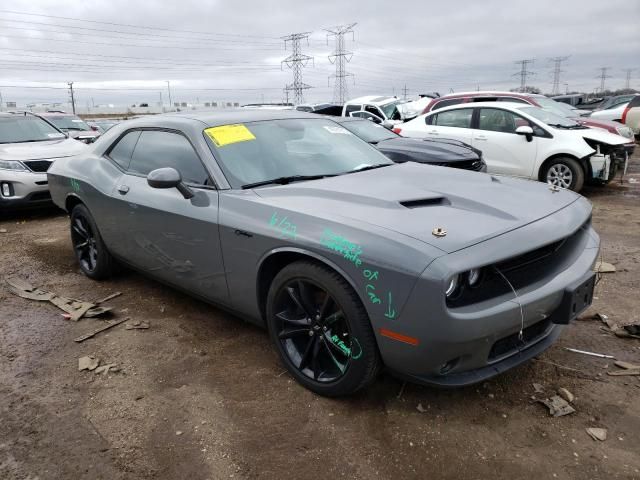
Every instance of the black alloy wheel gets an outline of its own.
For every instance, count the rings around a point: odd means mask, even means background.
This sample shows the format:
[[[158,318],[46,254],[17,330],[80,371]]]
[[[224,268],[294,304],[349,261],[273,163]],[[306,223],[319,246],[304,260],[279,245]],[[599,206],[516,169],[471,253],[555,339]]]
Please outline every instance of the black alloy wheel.
[[[267,300],[267,319],[270,335],[285,366],[298,382],[316,393],[329,396],[348,395],[366,386],[374,380],[381,364],[376,342],[368,316],[359,298],[348,283],[336,272],[316,263],[300,261],[286,266],[277,274],[272,283]]]
[[[89,211],[82,203],[74,207],[71,213],[71,238],[74,251],[76,258],[83,273],[89,277],[95,279],[102,279],[107,278],[112,275],[114,262],[103,241],[94,220]]]

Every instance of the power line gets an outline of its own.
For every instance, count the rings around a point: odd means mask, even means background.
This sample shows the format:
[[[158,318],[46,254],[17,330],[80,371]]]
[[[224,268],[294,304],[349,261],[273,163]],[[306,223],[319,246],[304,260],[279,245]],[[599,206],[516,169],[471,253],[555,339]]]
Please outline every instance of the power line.
[[[605,91],[605,82],[606,78],[611,78],[611,76],[607,75],[607,71],[611,68],[609,67],[602,67],[599,69],[601,73],[599,77],[600,79],[600,90],[599,90],[601,93]]]
[[[84,23],[88,23],[108,25],[125,27],[142,29],[194,34],[226,36],[246,38],[262,38],[275,40],[275,37],[253,35],[237,34],[216,33],[199,31],[172,29],[161,27],[155,27],[143,25],[127,24],[121,23],[100,21],[70,17],[58,16],[8,10],[0,10],[0,13],[7,13],[16,15],[31,16],[68,20],[71,21],[79,21]]]
[[[301,40],[307,40],[307,45],[310,32],[303,33],[296,33],[283,37],[285,44],[285,49],[289,41],[291,47],[292,53],[281,62],[287,65],[293,71],[293,83],[286,85],[284,90],[288,99],[288,94],[291,90],[294,96],[293,100],[295,104],[300,104],[304,102],[303,90],[313,88],[302,81],[302,69],[308,64],[310,60],[313,61],[313,57],[306,55],[302,53]]]
[[[514,62],[515,63],[521,65],[521,71],[512,75],[514,76],[519,75],[521,79],[521,82],[519,90],[521,92],[526,92],[527,77],[536,74],[528,69],[528,66],[534,64],[534,59],[524,59]]]
[[[354,75],[346,71],[346,63],[350,62],[353,55],[353,53],[345,49],[345,35],[352,32],[352,38],[354,41],[354,33],[353,28],[357,23],[351,23],[351,24],[332,27],[324,30],[327,32],[327,43],[330,36],[335,37],[335,49],[333,53],[327,57],[331,63],[336,65],[335,74],[330,75],[328,79],[335,78],[334,89],[334,94],[333,99],[335,103],[342,104],[348,100],[348,94],[347,77]]]
[[[560,75],[563,70],[561,70],[562,63],[568,60],[570,56],[562,56],[560,57],[555,57],[549,58],[549,62],[550,61],[554,63],[553,74],[553,79],[552,94],[557,96],[560,92]]]

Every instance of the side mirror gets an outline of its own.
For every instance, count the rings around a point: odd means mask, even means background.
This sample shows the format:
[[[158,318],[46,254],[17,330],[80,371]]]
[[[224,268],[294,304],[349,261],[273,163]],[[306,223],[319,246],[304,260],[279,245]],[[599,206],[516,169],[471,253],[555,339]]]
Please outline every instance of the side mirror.
[[[151,188],[163,189],[176,188],[182,194],[185,199],[189,199],[194,197],[194,194],[189,187],[182,182],[181,174],[175,169],[170,167],[161,168],[151,171],[147,176],[147,182]]]
[[[534,135],[533,129],[529,126],[519,126],[515,131],[516,134],[523,135],[525,136],[528,142],[531,142],[533,138],[533,133]]]

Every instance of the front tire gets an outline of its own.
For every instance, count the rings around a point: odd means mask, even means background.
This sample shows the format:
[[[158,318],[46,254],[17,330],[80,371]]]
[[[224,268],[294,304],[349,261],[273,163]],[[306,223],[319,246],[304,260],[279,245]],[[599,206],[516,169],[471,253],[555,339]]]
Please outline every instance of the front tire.
[[[73,209],[70,216],[71,224],[71,239],[75,255],[81,270],[88,277],[97,280],[108,278],[113,274],[114,261],[107,249],[101,237],[96,224],[92,216],[84,204],[78,204]]]
[[[578,192],[581,190],[584,184],[585,176],[584,170],[580,164],[575,159],[567,157],[559,157],[548,161],[541,176],[543,181],[545,181],[549,184]]]
[[[359,298],[348,283],[337,273],[321,265],[306,261],[299,261],[284,267],[274,278],[268,294],[266,311],[269,334],[285,367],[300,384],[320,395],[331,396],[349,395],[365,387],[374,381],[381,365],[378,349],[368,316]]]

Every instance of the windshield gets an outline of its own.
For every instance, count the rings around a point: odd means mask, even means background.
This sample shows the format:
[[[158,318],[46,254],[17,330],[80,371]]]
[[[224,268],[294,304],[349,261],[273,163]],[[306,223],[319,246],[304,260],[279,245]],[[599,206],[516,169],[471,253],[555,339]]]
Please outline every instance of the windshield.
[[[348,121],[341,123],[342,126],[368,143],[377,143],[381,141],[397,137],[398,135],[392,132],[386,128],[371,121],[367,120],[363,120],[361,121]]]
[[[66,137],[65,135],[43,120],[37,117],[29,115],[25,116],[21,115],[13,115],[9,116],[4,116],[0,117],[0,143],[4,144],[9,143],[15,143],[34,142],[52,140]]]
[[[522,112],[526,113],[548,125],[553,127],[566,128],[580,128],[581,125],[570,119],[556,114],[548,110],[531,106],[519,108]]]
[[[244,185],[290,176],[338,175],[351,172],[368,166],[379,165],[389,165],[393,163],[377,150],[335,122],[322,118],[317,119],[293,119],[271,120],[213,127],[204,130],[205,136],[230,184],[234,188],[240,188]]]
[[[577,116],[573,109],[570,105],[563,103],[544,97],[534,97],[535,102],[539,104],[542,109],[550,112],[561,117],[569,118]]]
[[[57,127],[64,131],[87,131],[92,130],[84,121],[77,117],[71,116],[47,116],[47,119]]]
[[[396,106],[401,102],[399,101],[395,101],[384,105],[380,105],[379,107],[385,115],[387,119],[396,120],[401,119],[400,113]]]

